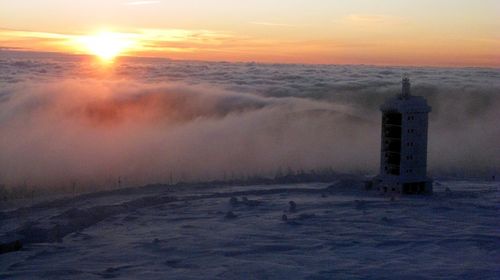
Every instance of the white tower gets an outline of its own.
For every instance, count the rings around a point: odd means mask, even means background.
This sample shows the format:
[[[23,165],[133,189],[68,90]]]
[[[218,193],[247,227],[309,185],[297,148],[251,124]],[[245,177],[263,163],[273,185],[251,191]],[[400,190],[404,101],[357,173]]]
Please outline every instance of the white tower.
[[[380,173],[374,180],[374,185],[381,193],[418,194],[432,194],[432,180],[426,176],[427,162],[427,148],[428,114],[431,110],[431,108],[423,97],[410,95],[410,79],[405,75],[402,81],[402,93],[399,95],[388,100],[381,107],[382,115],[382,135],[381,150]]]

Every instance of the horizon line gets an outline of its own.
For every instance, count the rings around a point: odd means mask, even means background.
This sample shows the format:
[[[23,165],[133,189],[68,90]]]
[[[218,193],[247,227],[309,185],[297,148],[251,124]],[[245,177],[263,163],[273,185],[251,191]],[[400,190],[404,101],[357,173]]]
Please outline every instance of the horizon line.
[[[275,64],[284,65],[316,65],[329,66],[327,65],[336,66],[364,66],[400,68],[402,67],[417,68],[430,68],[453,69],[464,69],[468,68],[500,70],[500,66],[470,65],[437,65],[415,64],[406,64],[362,63],[325,63],[303,62],[283,62],[277,61],[273,62],[269,61],[245,60],[219,60],[187,59],[156,56],[126,55],[120,55],[116,57],[116,59],[125,58],[148,59],[155,59],[162,60],[160,59],[176,62],[200,62],[223,63],[250,63],[266,65],[271,65]],[[77,57],[95,57],[93,54],[75,53],[53,51],[31,50],[22,48],[0,47],[0,52],[24,53],[41,54],[46,54]]]

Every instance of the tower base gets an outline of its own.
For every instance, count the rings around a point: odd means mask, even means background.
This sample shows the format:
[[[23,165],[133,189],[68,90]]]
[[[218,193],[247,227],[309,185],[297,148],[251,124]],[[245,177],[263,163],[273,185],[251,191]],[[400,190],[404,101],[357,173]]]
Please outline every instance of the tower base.
[[[367,189],[373,189],[377,191],[382,194],[386,194],[390,195],[392,194],[407,195],[429,195],[433,193],[433,184],[432,180],[419,181],[415,182],[409,182],[389,181],[383,180],[377,177],[374,178],[374,179],[366,184]]]

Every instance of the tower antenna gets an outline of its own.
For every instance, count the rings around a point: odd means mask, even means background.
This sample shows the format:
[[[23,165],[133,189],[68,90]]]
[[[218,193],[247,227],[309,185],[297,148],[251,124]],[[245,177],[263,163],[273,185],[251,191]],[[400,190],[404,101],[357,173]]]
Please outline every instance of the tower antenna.
[[[401,95],[403,99],[407,99],[410,95],[410,91],[411,85],[409,75],[406,73],[403,74],[402,83],[402,93]]]

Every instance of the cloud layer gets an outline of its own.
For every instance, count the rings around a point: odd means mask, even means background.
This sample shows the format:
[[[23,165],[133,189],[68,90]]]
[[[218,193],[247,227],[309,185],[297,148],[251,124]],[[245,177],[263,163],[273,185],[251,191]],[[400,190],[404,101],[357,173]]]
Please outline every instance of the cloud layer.
[[[27,182],[32,185],[67,185],[77,180],[80,184],[106,185],[120,177],[126,185],[182,180],[212,179],[227,176],[267,175],[286,168],[297,170],[331,167],[340,172],[377,172],[380,140],[380,115],[378,108],[385,98],[399,92],[401,72],[410,72],[414,82],[413,93],[427,97],[432,107],[429,141],[429,163],[431,172],[437,174],[485,174],[497,171],[500,165],[500,129],[496,122],[500,118],[499,71],[494,69],[389,68],[362,66],[322,66],[187,62],[177,62],[162,60],[131,59],[122,61],[113,69],[96,71],[96,65],[77,57],[44,56],[24,57],[20,54],[0,61],[0,135],[0,184],[15,186]]]

